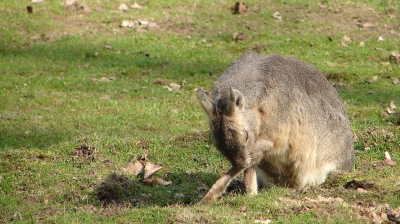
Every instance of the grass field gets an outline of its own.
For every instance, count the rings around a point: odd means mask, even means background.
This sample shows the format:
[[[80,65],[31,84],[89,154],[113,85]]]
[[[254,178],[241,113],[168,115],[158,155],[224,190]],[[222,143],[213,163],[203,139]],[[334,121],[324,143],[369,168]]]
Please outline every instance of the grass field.
[[[394,161],[400,161],[400,84],[396,84],[400,78],[400,63],[390,59],[391,52],[400,52],[400,2],[392,0],[319,1],[246,1],[247,13],[233,15],[231,7],[236,3],[227,0],[139,1],[141,9],[117,10],[122,2],[101,0],[80,0],[71,6],[60,1],[46,0],[42,3],[3,0],[0,6],[0,223],[269,223],[343,223],[388,222],[400,214],[400,165],[384,163],[384,152],[388,152]],[[338,178],[331,178],[321,186],[308,188],[300,194],[293,193],[291,189],[274,187],[262,191],[255,197],[248,197],[240,193],[240,181],[235,182],[223,197],[209,207],[195,205],[219,176],[229,169],[229,164],[210,143],[206,118],[195,96],[195,89],[200,86],[210,90],[213,83],[232,60],[251,48],[263,54],[276,54],[295,57],[310,63],[323,72],[342,97],[348,112],[355,141],[356,158],[353,172]],[[154,175],[173,183],[166,186],[149,186],[142,183],[143,174],[136,176],[123,170],[132,158],[140,158],[144,151],[148,151],[147,161],[163,163],[163,168]],[[120,26],[124,20],[141,22],[130,28]],[[172,82],[181,85],[180,91],[169,91]],[[28,13],[25,6],[32,6],[34,13]],[[134,5],[134,1],[126,0],[127,7]],[[352,181],[352,185],[345,189],[344,184]]]

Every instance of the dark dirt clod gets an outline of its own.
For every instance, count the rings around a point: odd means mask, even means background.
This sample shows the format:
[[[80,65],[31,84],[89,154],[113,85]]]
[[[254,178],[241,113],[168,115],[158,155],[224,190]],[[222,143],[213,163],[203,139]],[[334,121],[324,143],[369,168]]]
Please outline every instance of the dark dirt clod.
[[[241,180],[236,178],[231,181],[231,182],[228,186],[226,190],[226,193],[231,194],[243,194],[245,193],[245,189],[244,182]]]
[[[370,183],[368,183],[365,181],[360,181],[352,180],[348,182],[344,185],[345,190],[346,189],[352,189],[357,190],[355,189],[361,188],[366,190],[369,189],[374,188],[374,185]]]
[[[126,201],[131,197],[132,197],[134,185],[133,181],[126,176],[120,175],[113,173],[105,180],[99,185],[95,192],[97,199],[106,205],[109,204],[118,204],[124,201]]]
[[[236,2],[235,4],[232,8],[232,13],[235,14],[241,14],[246,12],[248,8],[243,2],[239,1],[240,2]]]
[[[95,156],[97,151],[94,147],[85,145],[80,145],[82,146],[77,147],[72,151],[71,155],[74,161],[76,161],[83,162],[81,161],[91,162],[95,160]]]

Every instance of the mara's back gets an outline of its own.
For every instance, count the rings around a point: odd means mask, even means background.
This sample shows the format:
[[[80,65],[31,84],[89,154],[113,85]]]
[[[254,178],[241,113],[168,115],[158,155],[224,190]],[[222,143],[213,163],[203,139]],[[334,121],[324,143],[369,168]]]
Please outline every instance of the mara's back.
[[[322,74],[311,65],[297,59],[288,57],[283,57],[276,55],[261,55],[252,51],[248,51],[235,61],[230,64],[227,69],[214,84],[214,89],[213,98],[217,100],[226,96],[229,92],[229,88],[233,87],[240,91],[246,99],[246,107],[249,108],[259,104],[263,98],[272,98],[275,94],[280,96],[276,98],[306,97],[316,103],[319,101],[325,101],[331,105],[333,109],[340,113],[346,114],[343,104],[336,91]]]

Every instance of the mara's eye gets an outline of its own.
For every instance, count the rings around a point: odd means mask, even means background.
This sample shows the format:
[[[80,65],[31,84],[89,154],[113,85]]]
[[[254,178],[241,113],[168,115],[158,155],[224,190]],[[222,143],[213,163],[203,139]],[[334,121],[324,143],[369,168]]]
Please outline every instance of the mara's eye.
[[[245,129],[244,128],[244,133],[246,140],[247,141],[249,137],[248,134],[247,130]]]

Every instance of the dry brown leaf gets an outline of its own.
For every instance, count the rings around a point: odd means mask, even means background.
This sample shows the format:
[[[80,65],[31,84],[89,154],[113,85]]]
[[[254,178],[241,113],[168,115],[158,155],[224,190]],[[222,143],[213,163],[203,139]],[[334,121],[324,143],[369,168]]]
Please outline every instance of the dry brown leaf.
[[[174,83],[170,83],[170,87],[175,91],[179,91],[181,89],[181,85]]]
[[[397,164],[397,162],[391,159],[390,155],[389,155],[388,151],[385,151],[384,155],[385,157],[384,161],[387,165],[392,166],[398,165]]]
[[[172,183],[172,181],[167,181],[161,178],[153,176],[153,177],[146,179],[145,179],[141,181],[143,184],[155,186],[156,185],[160,185],[164,186],[171,185]]]
[[[386,111],[388,114],[392,114],[395,113],[392,109],[388,107],[387,109],[386,107]]]
[[[150,162],[146,162],[144,165],[144,169],[145,173],[144,175],[144,179],[146,179],[152,175],[157,171],[163,168],[163,166],[159,164],[154,164]]]
[[[349,42],[353,41],[351,39],[351,38],[345,35],[344,37],[343,35],[343,40]]]
[[[385,159],[384,161],[387,165],[392,166],[398,165],[397,164],[397,162],[393,160]]]
[[[390,108],[393,110],[397,107],[394,105],[394,101],[392,99],[390,103]]]
[[[282,18],[279,12],[277,11],[273,13],[272,16],[274,18],[278,20],[278,21],[282,21]]]
[[[358,193],[364,193],[368,192],[368,191],[362,188],[357,188],[356,191]]]
[[[129,8],[126,4],[122,3],[119,7],[118,10],[121,11],[128,11],[129,9]]]
[[[123,170],[129,174],[132,174],[136,176],[140,174],[143,170],[144,169],[144,165],[139,161],[135,159],[133,159],[128,163],[127,167],[123,168]]]
[[[368,23],[362,23],[364,24],[358,23],[357,25],[358,27],[363,28],[372,28],[376,26],[377,25],[372,23],[366,22]]]
[[[114,77],[103,77],[98,80],[98,81],[103,82],[110,82],[114,80],[116,80],[116,78]]]
[[[375,82],[378,80],[378,76],[373,76],[371,80],[370,79],[370,83]]]
[[[396,85],[399,83],[399,79],[397,78],[392,78],[392,82],[395,86]]]
[[[268,224],[272,222],[270,219],[265,219],[267,220],[254,220],[254,223]]]
[[[384,152],[385,159],[391,160],[391,158],[387,150],[386,152],[385,150],[385,154]]]
[[[140,5],[135,2],[134,3],[134,4],[130,6],[132,9],[141,9],[144,7]]]

